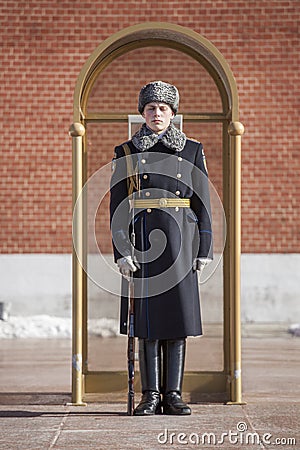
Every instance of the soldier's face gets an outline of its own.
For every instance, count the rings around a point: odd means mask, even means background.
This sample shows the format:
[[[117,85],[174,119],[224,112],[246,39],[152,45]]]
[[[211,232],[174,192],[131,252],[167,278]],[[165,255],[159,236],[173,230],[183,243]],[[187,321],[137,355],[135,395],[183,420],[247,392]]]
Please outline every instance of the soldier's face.
[[[150,129],[159,134],[166,130],[170,124],[171,119],[174,117],[174,113],[169,105],[162,103],[151,102],[151,103],[146,104],[142,115],[145,118],[146,124]]]

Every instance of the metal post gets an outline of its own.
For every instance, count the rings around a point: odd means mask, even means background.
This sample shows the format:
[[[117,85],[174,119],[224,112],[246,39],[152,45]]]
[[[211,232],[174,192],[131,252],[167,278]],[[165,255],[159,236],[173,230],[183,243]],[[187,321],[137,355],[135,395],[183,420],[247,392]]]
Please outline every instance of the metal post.
[[[230,192],[229,196],[230,202],[229,208],[230,214],[229,230],[230,236],[230,246],[229,250],[230,256],[230,344],[230,396],[231,400],[228,404],[242,404],[241,373],[241,332],[240,309],[240,265],[241,243],[241,137],[244,132],[244,126],[239,122],[231,122],[228,129],[230,137]]]
[[[74,122],[70,128],[69,133],[72,137],[72,147],[73,153],[72,157],[73,185],[73,209],[74,213],[73,222],[73,257],[72,261],[73,273],[72,306],[72,405],[82,406],[87,404],[82,402],[83,387],[82,355],[83,351],[83,295],[84,277],[83,268],[81,264],[84,256],[83,239],[83,198],[81,194],[84,181],[84,175],[83,170],[84,166],[83,157],[83,137],[85,133],[85,128],[80,122]]]

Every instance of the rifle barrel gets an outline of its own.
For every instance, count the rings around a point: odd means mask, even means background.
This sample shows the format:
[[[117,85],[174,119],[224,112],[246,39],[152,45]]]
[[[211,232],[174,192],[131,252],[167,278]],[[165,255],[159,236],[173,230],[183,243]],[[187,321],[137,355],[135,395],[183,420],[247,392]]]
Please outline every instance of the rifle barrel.
[[[128,357],[128,398],[127,411],[128,415],[133,415],[134,405],[134,374],[135,352],[134,324],[134,293],[133,276],[131,273],[131,278],[129,284],[129,316],[128,339],[127,355]]]

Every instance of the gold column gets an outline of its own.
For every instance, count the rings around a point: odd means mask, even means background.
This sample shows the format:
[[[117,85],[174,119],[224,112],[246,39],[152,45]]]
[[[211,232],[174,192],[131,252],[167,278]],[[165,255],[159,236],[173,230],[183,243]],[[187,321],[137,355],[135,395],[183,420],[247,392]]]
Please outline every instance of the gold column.
[[[230,404],[242,404],[241,374],[241,331],[240,308],[240,266],[241,244],[241,137],[244,132],[244,126],[239,122],[230,122],[228,132],[230,136],[230,175],[229,214],[229,221],[230,245],[229,252],[230,288],[229,309],[230,331],[230,371],[229,375],[230,379]]]
[[[83,202],[82,189],[84,181],[83,137],[85,133],[85,128],[80,122],[74,122],[70,128],[69,133],[72,138],[72,170],[73,176],[72,180],[73,202],[73,246],[72,271],[73,277],[72,300],[72,396],[72,405],[82,406],[87,404],[82,402],[83,388],[83,374],[82,365],[83,343],[83,322],[84,272],[81,264],[84,257],[83,232],[83,225],[84,221],[83,212],[84,207]]]

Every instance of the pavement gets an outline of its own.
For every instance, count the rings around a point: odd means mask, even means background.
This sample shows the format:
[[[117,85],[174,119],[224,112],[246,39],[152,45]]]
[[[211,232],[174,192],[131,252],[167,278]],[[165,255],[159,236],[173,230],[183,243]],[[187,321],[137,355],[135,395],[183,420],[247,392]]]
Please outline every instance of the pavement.
[[[10,450],[53,449],[93,450],[104,449],[207,449],[300,449],[300,337],[294,337],[286,332],[287,326],[274,324],[270,326],[244,326],[242,344],[243,399],[247,404],[232,406],[208,402],[190,403],[193,415],[184,417],[174,416],[128,417],[126,413],[126,398],[109,398],[99,403],[89,403],[86,407],[70,406],[71,366],[71,341],[67,339],[0,339],[0,449]],[[104,367],[114,370],[123,364],[122,354],[123,338],[100,338],[91,352],[96,367],[100,354]],[[206,341],[192,341],[188,343],[187,368],[195,369],[199,349],[203,348],[213,369],[222,363],[222,351],[210,351],[221,343],[212,332],[207,334]]]

